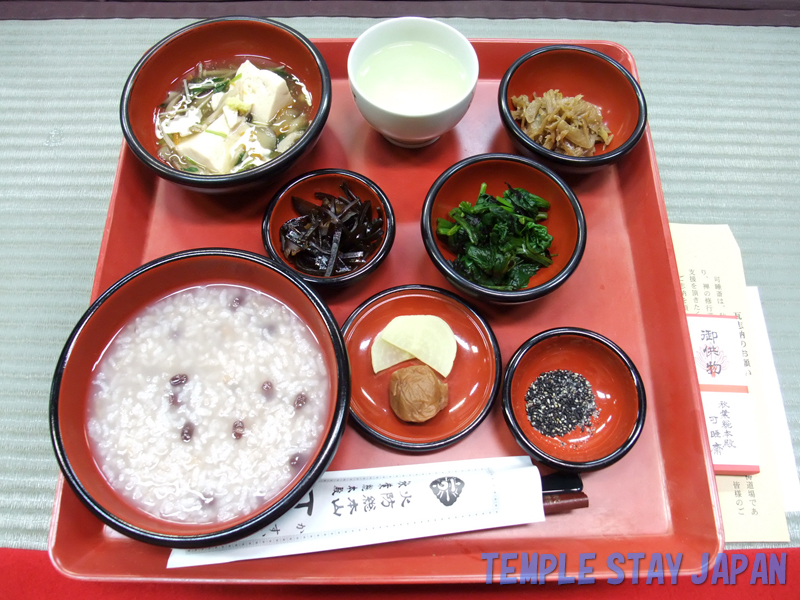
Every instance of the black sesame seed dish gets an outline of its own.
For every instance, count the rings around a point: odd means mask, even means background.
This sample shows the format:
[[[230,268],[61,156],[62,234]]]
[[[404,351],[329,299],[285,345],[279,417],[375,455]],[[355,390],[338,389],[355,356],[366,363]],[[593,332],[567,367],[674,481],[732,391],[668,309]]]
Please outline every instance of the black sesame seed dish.
[[[569,471],[587,471],[606,467],[621,459],[634,445],[642,432],[646,410],[646,397],[643,382],[633,362],[618,345],[600,334],[584,329],[563,327],[546,331],[532,337],[519,348],[509,362],[505,374],[502,399],[504,417],[517,442],[534,460],[553,468]]]
[[[565,436],[578,427],[583,432],[588,429],[592,432],[593,421],[599,414],[591,385],[582,375],[563,369],[543,373],[532,383],[525,397],[527,415],[533,427],[544,435],[552,437]]]

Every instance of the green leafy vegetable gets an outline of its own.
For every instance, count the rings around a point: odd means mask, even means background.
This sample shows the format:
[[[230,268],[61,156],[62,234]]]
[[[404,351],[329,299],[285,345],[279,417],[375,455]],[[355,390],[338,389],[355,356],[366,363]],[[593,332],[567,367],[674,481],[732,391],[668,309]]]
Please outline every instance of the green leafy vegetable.
[[[437,220],[437,234],[458,256],[453,262],[454,268],[468,279],[480,285],[493,289],[511,291],[525,288],[538,269],[552,264],[550,249],[552,237],[540,222],[547,218],[550,202],[521,188],[514,188],[508,184],[502,196],[492,196],[486,192],[487,186],[484,182],[474,204],[462,202],[448,213],[451,220],[441,218]]]

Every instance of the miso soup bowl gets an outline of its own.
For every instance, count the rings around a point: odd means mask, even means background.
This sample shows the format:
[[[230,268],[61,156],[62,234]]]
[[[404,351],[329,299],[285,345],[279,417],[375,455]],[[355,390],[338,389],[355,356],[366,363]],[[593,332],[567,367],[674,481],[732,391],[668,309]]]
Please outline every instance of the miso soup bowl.
[[[56,367],[50,394],[50,429],[56,456],[65,480],[78,497],[103,523],[136,540],[176,548],[199,548],[234,541],[265,526],[302,501],[332,459],[342,437],[349,408],[350,388],[349,363],[340,330],[329,309],[309,287],[292,274],[279,269],[272,261],[252,253],[232,249],[213,248],[184,251],[154,260],[126,275],[97,298],[78,322],[67,340]],[[125,325],[150,304],[178,291],[210,284],[225,284],[243,286],[266,294],[282,303],[305,323],[321,348],[330,392],[322,436],[295,471],[283,489],[256,510],[228,521],[208,524],[181,523],[151,515],[129,501],[109,482],[98,464],[88,431],[90,396],[97,365],[109,344]]]
[[[380,22],[368,29],[357,38],[350,51],[347,62],[348,78],[357,108],[368,123],[394,145],[409,148],[423,147],[433,143],[441,136],[455,127],[468,110],[477,85],[479,64],[476,52],[467,38],[454,28],[440,21],[418,17],[401,17]],[[430,90],[423,92],[413,86],[413,73],[398,73],[398,66],[376,66],[371,62],[375,57],[398,48],[408,51],[416,44],[429,44],[436,56],[448,57],[453,67],[448,73],[459,73],[461,77],[452,90],[442,91],[442,100],[434,102]],[[366,77],[379,73],[382,68],[390,79],[401,82],[396,92],[387,99],[376,94],[376,89],[366,85]],[[427,100],[427,105],[423,107],[419,99]]]
[[[290,27],[271,20],[245,17],[226,17],[194,23],[171,34],[153,46],[137,63],[126,81],[120,102],[120,116],[124,139],[135,155],[158,176],[186,187],[204,192],[223,192],[240,191],[271,182],[307,154],[317,142],[329,115],[331,100],[331,80],[328,68],[320,52],[305,36]],[[210,62],[221,65],[242,63],[246,59],[260,60],[269,64],[282,65],[302,82],[310,95],[312,106],[309,125],[303,136],[283,154],[258,167],[232,174],[206,175],[187,172],[172,167],[158,158],[159,141],[155,131],[154,119],[157,108],[193,69],[201,62]]]
[[[498,103],[501,120],[509,136],[520,152],[544,163],[560,173],[588,173],[615,163],[631,151],[640,141],[646,128],[647,112],[645,98],[637,79],[613,57],[590,48],[571,45],[549,45],[531,51],[518,58],[508,69],[501,80],[498,95]],[[597,144],[592,156],[573,157],[544,147],[529,137],[512,115],[513,105],[511,98],[526,95],[530,100],[536,95],[540,97],[551,88],[558,90],[566,97],[582,95],[584,100],[598,106],[602,112],[603,120],[613,136],[609,145]]]

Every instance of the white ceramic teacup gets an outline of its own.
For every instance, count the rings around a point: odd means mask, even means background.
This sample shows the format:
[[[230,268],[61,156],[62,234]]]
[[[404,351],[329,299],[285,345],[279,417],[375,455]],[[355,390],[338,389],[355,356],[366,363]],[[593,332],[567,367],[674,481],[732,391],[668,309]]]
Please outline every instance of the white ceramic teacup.
[[[478,79],[478,60],[474,49],[468,40],[453,27],[436,20],[416,17],[403,17],[383,21],[369,28],[356,40],[349,53],[347,66],[350,86],[359,110],[369,124],[395,145],[411,148],[426,146],[454,127],[465,114],[472,100]]]

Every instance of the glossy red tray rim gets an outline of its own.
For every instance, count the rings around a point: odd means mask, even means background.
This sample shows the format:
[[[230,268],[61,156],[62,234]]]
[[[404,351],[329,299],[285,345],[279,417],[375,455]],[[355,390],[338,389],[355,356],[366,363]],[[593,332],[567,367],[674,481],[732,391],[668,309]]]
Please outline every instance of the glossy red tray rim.
[[[332,578],[310,576],[300,580],[278,575],[269,577],[230,577],[206,576],[181,570],[166,570],[156,576],[129,574],[124,575],[93,572],[89,569],[71,569],[64,564],[56,546],[64,494],[71,493],[59,474],[48,542],[48,551],[53,565],[66,576],[77,579],[101,581],[141,581],[278,584],[329,584],[444,583],[485,582],[485,572],[467,576],[444,574],[436,577],[416,576],[412,574],[399,575],[393,580],[361,574],[357,578],[350,574]],[[664,240],[669,270],[674,282],[678,282],[678,274],[658,169],[649,124],[640,144],[645,146],[648,153],[662,227],[666,234]],[[474,45],[485,48],[500,45],[513,45],[530,44],[541,45],[565,43],[598,47],[618,51],[625,55],[627,61],[620,61],[638,81],[638,74],[632,54],[619,43],[601,40],[545,40],[471,39]],[[92,298],[97,297],[106,286],[101,285],[102,275],[109,258],[109,235],[112,230],[117,202],[123,182],[122,169],[118,168],[115,178],[92,291]],[[724,538],[717,491],[710,459],[710,448],[707,438],[701,438],[700,442],[704,450],[706,474],[709,482],[709,492],[716,539],[715,547],[707,549],[712,557],[724,548]],[[315,44],[332,50],[338,58],[345,57],[353,39],[313,39]],[[686,545],[692,540],[705,539],[704,534],[684,531],[679,540],[675,536],[675,531],[671,529],[669,540]],[[623,538],[645,542],[666,537],[657,535]],[[692,395],[699,399],[699,386],[696,379],[687,383],[692,389]],[[682,575],[699,572],[701,565],[681,569]],[[681,332],[685,347],[689,348],[688,330],[684,325]],[[119,167],[123,165],[126,149],[124,141],[120,153]],[[680,301],[680,291],[676,288],[672,290]],[[566,575],[577,575],[570,566]],[[595,578],[611,577],[611,573],[605,573]],[[682,357],[689,364],[689,357]],[[235,562],[230,567],[235,570]]]

